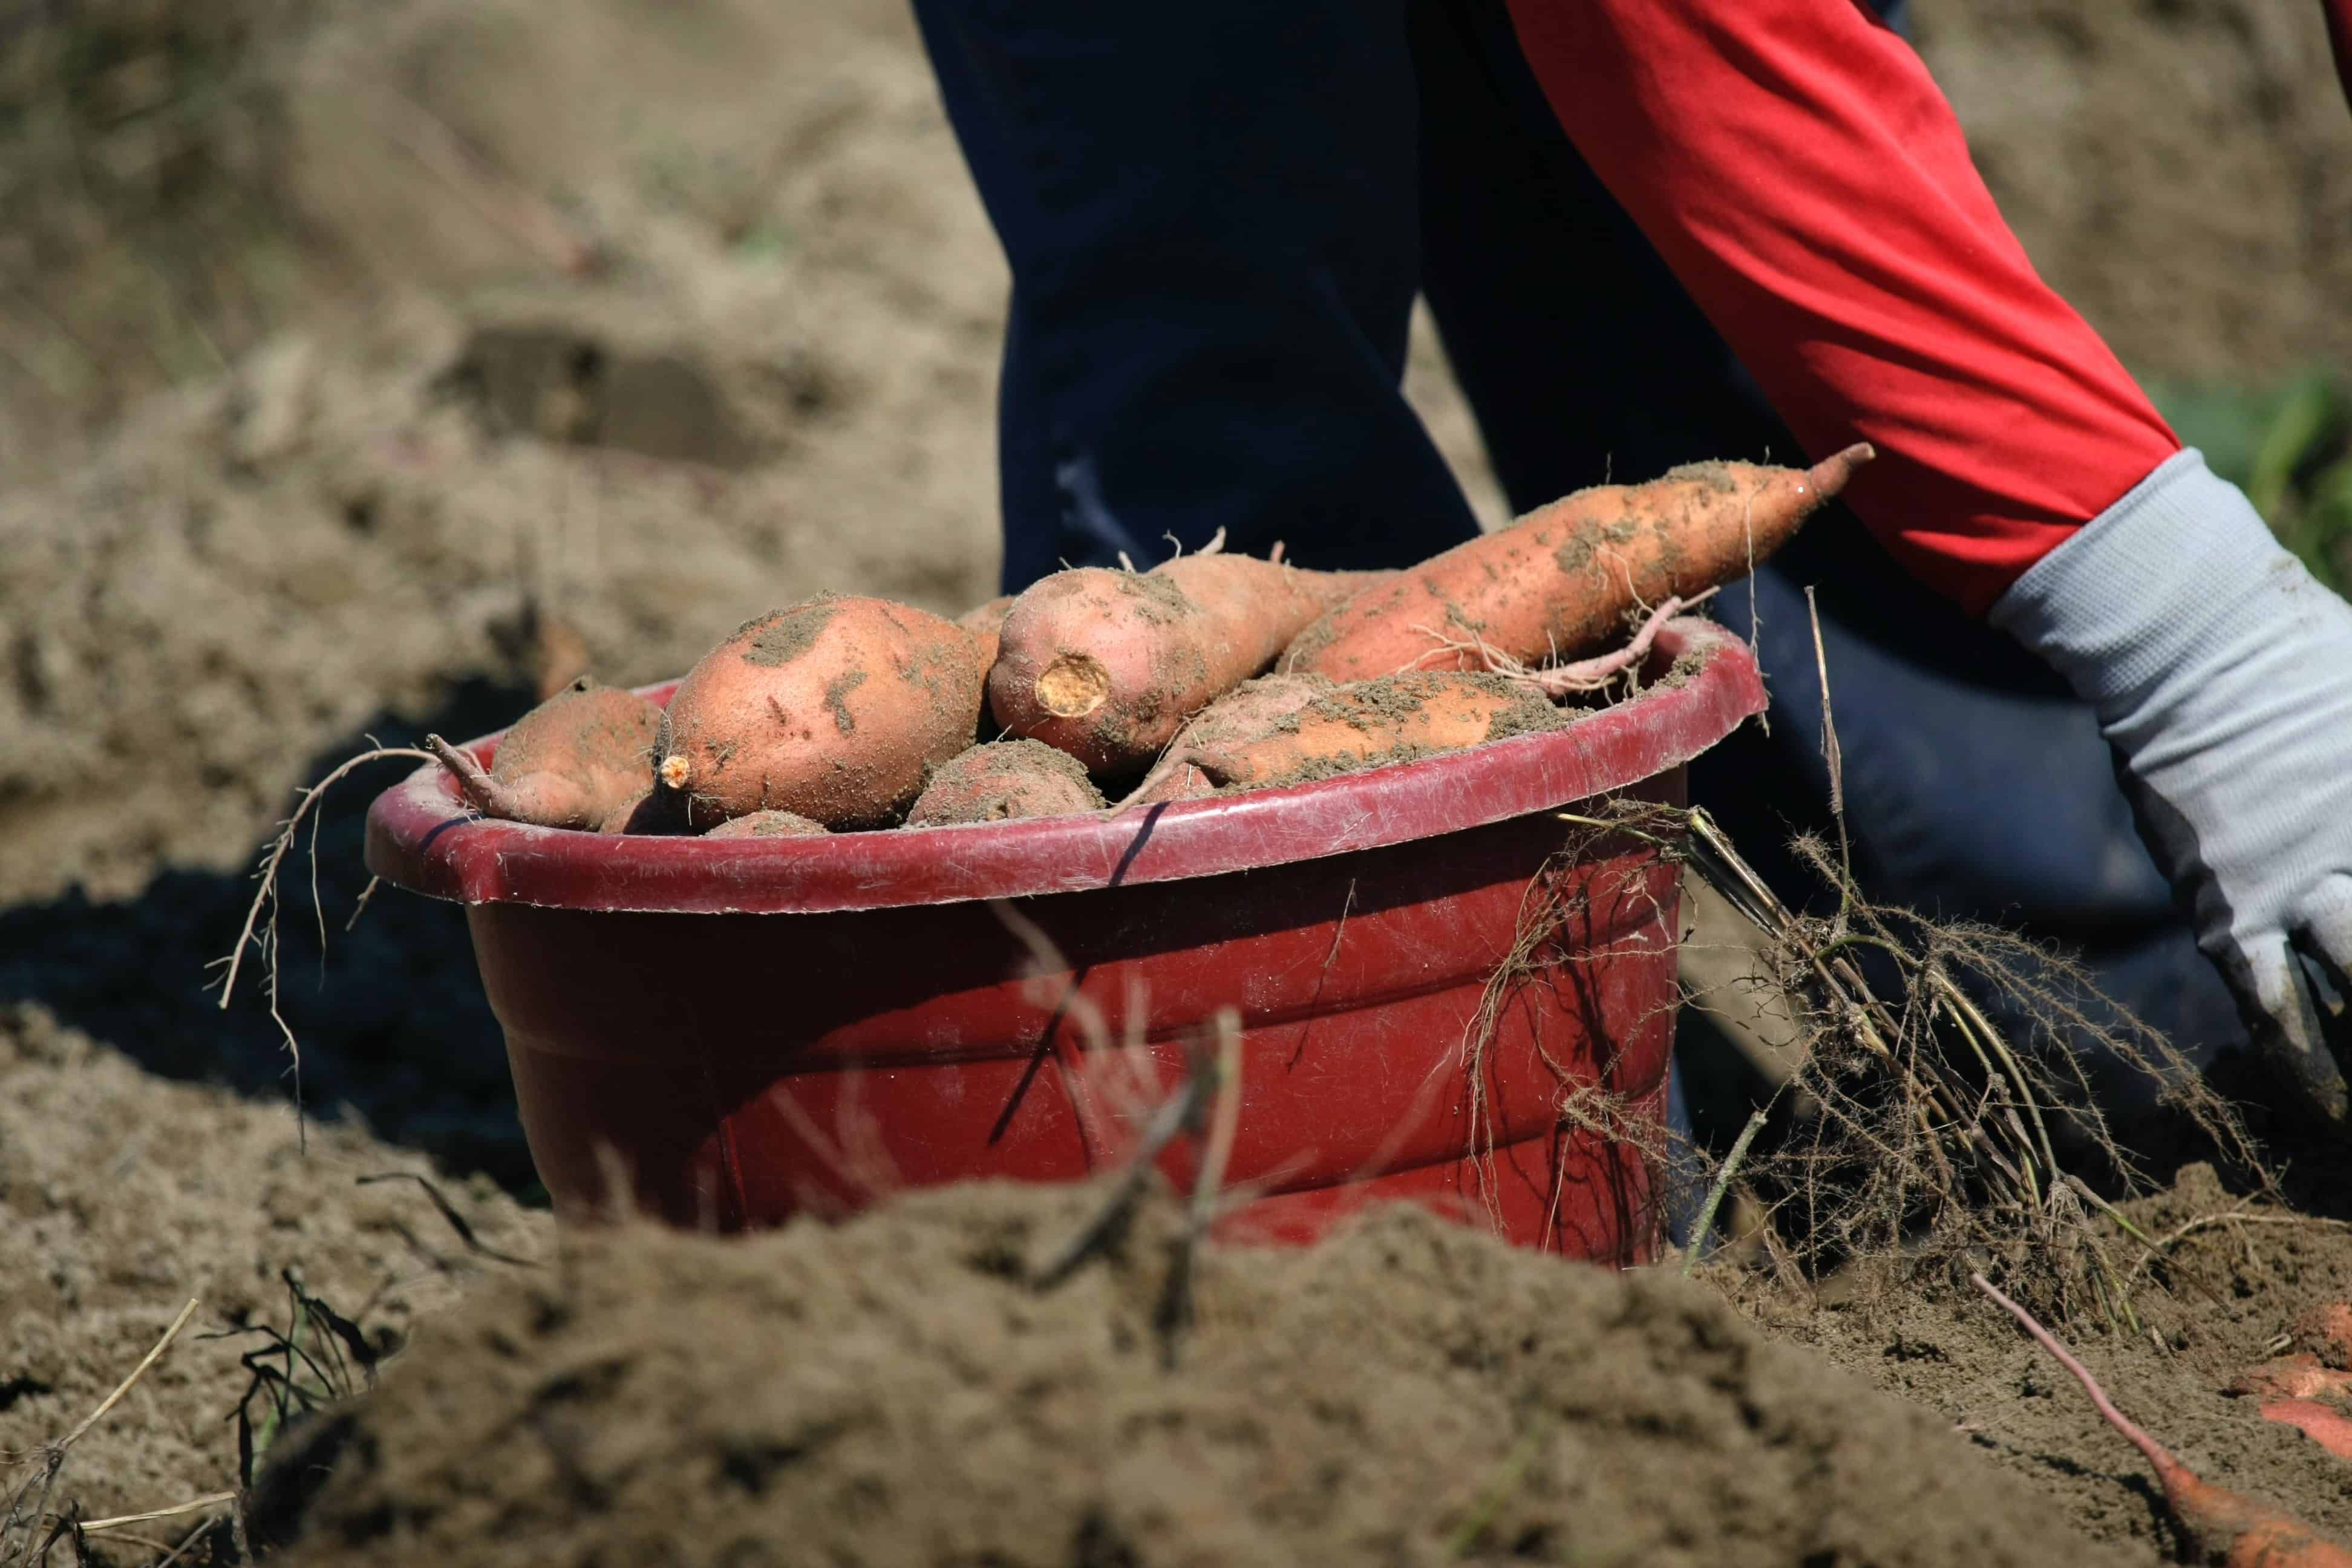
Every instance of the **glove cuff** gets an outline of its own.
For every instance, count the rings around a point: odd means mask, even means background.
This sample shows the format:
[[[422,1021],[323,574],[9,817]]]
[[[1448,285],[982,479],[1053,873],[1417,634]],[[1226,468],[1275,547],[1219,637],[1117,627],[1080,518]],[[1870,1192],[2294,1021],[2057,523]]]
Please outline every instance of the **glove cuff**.
[[[2231,661],[2277,630],[2281,590],[2326,592],[2277,541],[2238,488],[2210,472],[2199,451],[2187,447],[2152,470],[2138,485],[2023,574],[1990,609],[1989,619],[2053,666],[2111,724],[2129,714],[2167,705],[2168,688]]]

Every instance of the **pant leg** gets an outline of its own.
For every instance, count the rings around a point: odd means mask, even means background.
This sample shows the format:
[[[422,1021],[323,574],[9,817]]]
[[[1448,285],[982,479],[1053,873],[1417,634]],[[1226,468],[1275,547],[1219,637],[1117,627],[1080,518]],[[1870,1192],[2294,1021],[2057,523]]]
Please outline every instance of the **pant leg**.
[[[1516,511],[1591,484],[1650,477],[1698,455],[1758,458],[1794,448],[1733,353],[1566,137],[1521,55],[1503,0],[1414,0],[1410,16],[1421,105],[1422,283],[1464,394],[1475,411],[1496,473]]]
[[[1790,903],[1812,901],[1819,886],[1782,848],[1792,829],[1832,832],[1818,687],[1803,587],[1818,586],[1857,877],[1867,898],[1930,914],[1999,921],[2081,952],[2099,986],[2202,1063],[2243,1041],[2235,1011],[2137,833],[2093,713],[2017,645],[1918,584],[1843,508],[1832,507],[1759,574],[1718,599],[1720,618],[1755,641],[1773,701],[1769,730],[1750,725],[1692,765],[1692,798],[1711,809]],[[1425,286],[1448,350],[1517,510],[1610,477],[1639,479],[1699,457],[1798,459],[1799,449],[1732,353],[1560,130],[1518,51],[1502,0],[1425,0],[1412,14],[1422,107]],[[2085,1060],[2105,1102],[2127,1113],[2145,1108],[2154,1087],[2095,1051]]]
[[[1309,0],[1271,8],[1240,0],[1108,6],[1068,0],[917,0],[916,8],[951,119],[1015,279],[1000,405],[1006,587],[1017,588],[1057,565],[1164,556],[1167,533],[1195,548],[1223,527],[1230,547],[1261,554],[1279,539],[1299,564],[1327,568],[1405,564],[1472,535],[1475,524],[1458,487],[1399,389],[1417,272],[1412,79],[1401,1]]]

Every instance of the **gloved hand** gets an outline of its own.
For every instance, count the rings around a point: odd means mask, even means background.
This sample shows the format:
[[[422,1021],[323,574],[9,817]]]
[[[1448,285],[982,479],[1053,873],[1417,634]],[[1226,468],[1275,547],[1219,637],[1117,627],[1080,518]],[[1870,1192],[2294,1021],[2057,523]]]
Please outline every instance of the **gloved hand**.
[[[2347,1125],[2347,1063],[2337,1054],[2352,1047],[2344,978],[2352,969],[2352,606],[2322,585],[2276,542],[2240,490],[2211,474],[2193,448],[2173,457],[2084,529],[2027,571],[1992,607],[1991,620],[2052,663],[2098,711],[2145,836],[2175,887],[2191,901],[2199,943],[2231,984],[2255,1044],[2285,1068],[2320,1114],[2340,1129]]]

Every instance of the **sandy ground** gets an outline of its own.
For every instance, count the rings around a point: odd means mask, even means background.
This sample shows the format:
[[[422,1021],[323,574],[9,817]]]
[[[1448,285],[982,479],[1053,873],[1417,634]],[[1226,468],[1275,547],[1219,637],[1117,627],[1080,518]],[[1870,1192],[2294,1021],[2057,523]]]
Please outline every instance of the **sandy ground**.
[[[394,1338],[507,1268],[467,1250],[412,1182],[355,1186],[357,1174],[431,1171],[494,1247],[551,1257],[547,1221],[503,1194],[530,1186],[499,1047],[456,910],[388,898],[320,955],[304,892],[287,924],[287,1014],[302,1036],[310,1152],[299,1151],[278,1033],[252,994],[222,1014],[199,985],[236,934],[255,852],[297,786],[367,742],[491,729],[525,703],[537,625],[575,626],[607,680],[670,675],[745,616],[826,586],[956,610],[991,593],[995,563],[992,402],[1005,275],[898,6],[714,0],[666,11],[587,0],[550,29],[520,0],[365,6],[275,0],[161,26],[167,6],[95,6],[88,90],[50,91],[21,34],[0,38],[0,78],[24,157],[0,159],[13,230],[0,247],[0,1448],[20,1449],[72,1426],[193,1295],[205,1306],[174,1354],[72,1453],[58,1491],[98,1515],[158,1506],[234,1484],[243,1342],[194,1336],[285,1318],[284,1268],[374,1335]],[[2263,375],[2351,355],[2352,132],[2310,8],[2218,0],[2118,13],[2084,0],[1927,5],[1920,32],[1995,188],[2040,265],[2147,376]],[[2197,1230],[2146,1310],[2168,1349],[2089,1331],[2122,1390],[2194,1457],[2346,1530],[2344,1475],[2218,1390],[2316,1299],[2349,1288],[2335,1231],[2277,1215]],[[1879,1383],[1967,1425],[1969,1439],[2142,1561],[2167,1543],[2140,1471],[2007,1332],[1943,1279],[1902,1315],[1853,1303],[1748,1303],[1774,1336],[1818,1344]],[[1424,331],[1408,386],[1487,516],[1499,514],[1469,423]],[[1458,1520],[1483,1479],[1515,1465],[1528,1500],[1575,1448],[1548,1436],[1528,1458],[1483,1427],[1425,1523]],[[380,772],[335,797],[320,843],[320,901],[337,928],[360,893],[356,817]],[[636,1313],[667,1323],[659,1271],[615,1264]],[[780,1253],[834,1266],[875,1242],[795,1234]],[[448,1331],[457,1345],[540,1287],[508,1283]],[[2234,1211],[2242,1200],[2191,1182],[2163,1223]],[[1503,1420],[1549,1374],[1463,1391]],[[1098,1477],[1059,1492],[1052,1530],[1080,1531]],[[1365,1486],[1420,1485],[1402,1452],[1353,1474]],[[527,1347],[527,1369],[581,1352],[552,1329]],[[1118,1563],[1129,1521],[1090,1558],[1062,1537],[1040,1553]],[[1474,1251],[1501,1300],[1539,1286]],[[1574,1284],[1562,1308],[1608,1318],[1602,1286]]]

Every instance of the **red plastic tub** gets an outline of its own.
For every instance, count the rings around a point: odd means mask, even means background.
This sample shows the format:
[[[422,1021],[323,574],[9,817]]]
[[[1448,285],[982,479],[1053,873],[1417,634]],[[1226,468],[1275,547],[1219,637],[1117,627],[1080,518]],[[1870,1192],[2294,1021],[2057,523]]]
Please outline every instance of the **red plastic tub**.
[[[844,1212],[892,1189],[980,1176],[1075,1180],[1117,1160],[1184,1068],[1188,1038],[1222,1005],[1238,1008],[1244,1031],[1240,1131],[1225,1180],[1255,1198],[1227,1221],[1227,1235],[1303,1240],[1368,1199],[1414,1198],[1492,1225],[1524,1245],[1609,1260],[1640,1256],[1653,1229],[1641,1161],[1563,1121],[1566,1097],[1593,1084],[1654,1111],[1662,1099],[1675,1002],[1675,874],[1636,844],[1612,840],[1570,860],[1557,807],[1616,792],[1679,802],[1685,763],[1764,705],[1748,649],[1707,622],[1677,620],[1658,638],[1656,668],[1687,653],[1686,678],[1553,731],[1326,782],[1132,812],[778,841],[600,837],[468,817],[439,769],[422,770],[376,800],[367,823],[369,868],[399,887],[465,903],[481,976],[504,1032],[529,1146],[560,1215],[593,1212],[625,1172],[638,1203],[677,1223],[729,1229],[775,1224],[805,1208]],[[1502,990],[1490,1042],[1470,1060],[1474,1017],[1524,922],[1548,907],[1566,912],[1561,956]],[[1171,1179],[1189,1185],[1194,1152],[1181,1139],[1162,1159]]]

